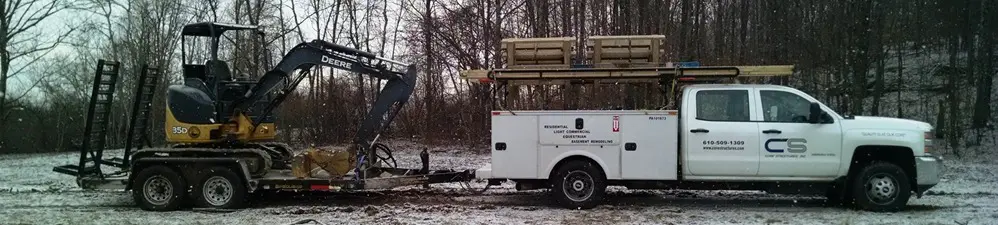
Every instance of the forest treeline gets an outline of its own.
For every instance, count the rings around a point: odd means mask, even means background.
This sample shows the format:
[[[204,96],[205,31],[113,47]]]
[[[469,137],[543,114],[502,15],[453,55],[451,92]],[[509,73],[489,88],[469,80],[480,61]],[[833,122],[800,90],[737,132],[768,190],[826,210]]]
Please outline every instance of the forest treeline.
[[[163,70],[163,84],[180,84],[179,28],[187,23],[211,21],[265,26],[269,36],[263,40],[239,36],[226,40],[234,47],[223,49],[225,59],[231,59],[233,67],[255,77],[268,68],[249,68],[258,64],[243,62],[253,40],[269,46],[269,55],[277,60],[294,44],[320,38],[417,65],[420,71],[416,92],[389,132],[392,137],[415,138],[430,144],[448,143],[480,146],[489,139],[489,111],[495,108],[490,87],[460,80],[459,70],[503,67],[500,39],[518,37],[576,37],[582,44],[588,36],[661,34],[666,36],[663,58],[672,61],[698,61],[705,65],[754,65],[793,64],[797,70],[786,83],[818,97],[842,114],[900,117],[930,122],[953,153],[995,141],[993,122],[998,118],[995,87],[998,28],[998,0],[854,0],[832,1],[756,0],[261,0],[9,0],[0,5],[0,127],[0,153],[67,151],[81,136],[91,84],[97,59],[122,62],[122,73],[109,126],[108,147],[123,146],[135,82],[143,64]],[[348,142],[382,83],[368,77],[327,69],[315,69],[278,112],[280,139],[299,145],[319,145]],[[643,83],[594,87],[550,86],[524,87],[517,95],[525,108],[546,109],[581,108],[655,108],[660,101],[657,88]],[[149,136],[154,144],[162,144],[165,85],[161,85],[154,102]]]

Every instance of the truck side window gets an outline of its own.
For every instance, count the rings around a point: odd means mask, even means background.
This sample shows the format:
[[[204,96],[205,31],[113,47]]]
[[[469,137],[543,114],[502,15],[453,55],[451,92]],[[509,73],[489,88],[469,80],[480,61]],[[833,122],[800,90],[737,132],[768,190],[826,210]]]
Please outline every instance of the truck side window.
[[[782,91],[760,90],[760,95],[764,121],[769,122],[781,122],[806,123],[809,113],[809,108],[810,102],[802,97],[793,93]]]
[[[701,90],[696,93],[696,118],[700,120],[713,121],[741,121],[746,122],[750,121],[749,110],[748,90]]]

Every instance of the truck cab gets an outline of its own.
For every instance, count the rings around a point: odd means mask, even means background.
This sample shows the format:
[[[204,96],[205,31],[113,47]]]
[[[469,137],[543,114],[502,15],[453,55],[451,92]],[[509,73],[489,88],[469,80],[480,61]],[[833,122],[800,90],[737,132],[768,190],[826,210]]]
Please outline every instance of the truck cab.
[[[709,189],[762,190],[775,193],[823,194],[833,202],[841,202],[869,211],[898,211],[906,205],[912,193],[918,196],[939,182],[942,171],[942,159],[932,154],[932,126],[923,122],[893,118],[853,116],[842,116],[813,97],[797,89],[779,85],[699,84],[685,86],[680,92],[678,110],[612,110],[590,111],[563,110],[527,111],[492,111],[492,164],[477,171],[476,177],[490,179],[490,183],[513,180],[519,189],[551,188],[557,201],[567,208],[593,208],[602,200],[607,184],[639,189]]]

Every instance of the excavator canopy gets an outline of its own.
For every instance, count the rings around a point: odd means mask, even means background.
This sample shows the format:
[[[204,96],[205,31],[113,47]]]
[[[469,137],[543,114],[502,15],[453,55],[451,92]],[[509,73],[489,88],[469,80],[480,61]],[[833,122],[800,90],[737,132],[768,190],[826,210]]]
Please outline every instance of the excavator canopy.
[[[225,31],[236,30],[258,30],[261,28],[259,26],[253,25],[229,24],[225,23],[202,22],[200,23],[196,23],[185,25],[182,29],[181,34],[185,36],[192,36],[215,37],[221,36]]]

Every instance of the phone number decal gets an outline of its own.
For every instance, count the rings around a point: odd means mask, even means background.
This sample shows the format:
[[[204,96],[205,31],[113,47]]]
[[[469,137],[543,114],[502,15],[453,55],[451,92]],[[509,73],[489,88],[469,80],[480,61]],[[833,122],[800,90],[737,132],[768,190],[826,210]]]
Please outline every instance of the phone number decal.
[[[704,140],[702,144],[703,144],[703,150],[744,150],[745,141],[733,140]]]

